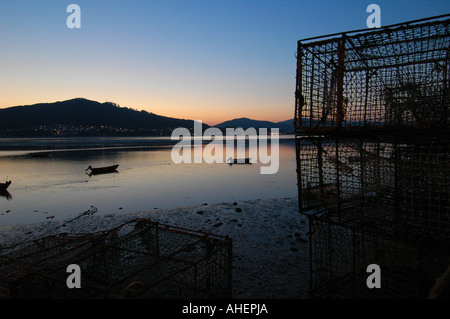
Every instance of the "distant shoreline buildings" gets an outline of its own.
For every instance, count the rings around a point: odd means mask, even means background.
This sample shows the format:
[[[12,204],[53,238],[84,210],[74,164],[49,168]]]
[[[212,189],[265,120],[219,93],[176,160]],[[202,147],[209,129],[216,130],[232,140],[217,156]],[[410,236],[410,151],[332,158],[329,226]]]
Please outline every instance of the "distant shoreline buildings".
[[[144,128],[134,129],[100,125],[79,126],[60,124],[56,124],[52,125],[42,125],[31,128],[9,128],[0,130],[0,137],[72,137],[83,136],[81,137],[90,136],[170,136],[172,132],[175,128]]]

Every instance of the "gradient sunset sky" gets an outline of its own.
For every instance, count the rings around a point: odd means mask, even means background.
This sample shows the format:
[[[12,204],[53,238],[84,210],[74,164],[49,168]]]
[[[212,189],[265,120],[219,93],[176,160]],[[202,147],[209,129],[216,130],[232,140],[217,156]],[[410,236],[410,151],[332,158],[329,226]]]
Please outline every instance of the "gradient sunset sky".
[[[373,2],[381,7],[381,25],[385,25],[450,13],[450,0],[359,1],[319,0],[314,1],[286,0],[163,0],[102,1],[98,0],[0,0],[0,108],[44,102],[52,102],[81,97],[101,102],[110,101],[123,106],[171,117],[201,120],[211,125],[239,117],[247,117],[259,120],[280,121],[293,118],[296,62],[295,56],[297,40],[332,33],[366,28],[367,6]],[[81,29],[69,29],[66,24],[67,6],[73,2],[81,7]]]

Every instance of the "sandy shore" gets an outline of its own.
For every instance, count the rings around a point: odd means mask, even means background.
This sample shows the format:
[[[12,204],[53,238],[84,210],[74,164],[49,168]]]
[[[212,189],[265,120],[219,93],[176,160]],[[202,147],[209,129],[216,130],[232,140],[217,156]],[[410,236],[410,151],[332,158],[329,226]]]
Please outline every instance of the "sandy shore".
[[[233,298],[272,299],[302,299],[307,297],[309,257],[307,230],[308,226],[307,219],[298,213],[298,198],[277,198],[262,200],[252,200],[235,203],[204,204],[193,206],[126,214],[102,215],[96,214],[83,216],[75,220],[53,221],[24,225],[4,226],[0,227],[0,244],[4,247],[43,236],[60,232],[77,233],[86,233],[109,229],[120,225],[129,220],[136,218],[148,218],[161,223],[231,237],[233,241]]]

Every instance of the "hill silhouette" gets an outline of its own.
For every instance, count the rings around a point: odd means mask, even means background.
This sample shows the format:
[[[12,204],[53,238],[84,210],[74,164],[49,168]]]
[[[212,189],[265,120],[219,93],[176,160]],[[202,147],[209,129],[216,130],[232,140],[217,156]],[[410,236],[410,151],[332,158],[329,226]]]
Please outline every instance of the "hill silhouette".
[[[32,105],[18,106],[0,109],[0,127],[3,132],[8,131],[21,132],[35,130],[44,126],[59,125],[65,126],[88,127],[94,126],[99,127],[113,127],[118,130],[119,128],[133,131],[164,132],[169,131],[177,127],[193,128],[194,120],[179,119],[168,117],[158,115],[144,111],[140,111],[120,106],[111,102],[102,103],[82,98],[76,98],[69,100],[50,103],[41,103]]]
[[[263,121],[251,119],[244,117],[223,122],[214,126],[222,129],[227,128],[237,128],[239,127],[244,129],[251,128],[251,127],[256,129],[263,128],[271,129],[274,128],[278,128],[280,133],[292,133],[295,131],[291,125],[293,119],[280,122]]]

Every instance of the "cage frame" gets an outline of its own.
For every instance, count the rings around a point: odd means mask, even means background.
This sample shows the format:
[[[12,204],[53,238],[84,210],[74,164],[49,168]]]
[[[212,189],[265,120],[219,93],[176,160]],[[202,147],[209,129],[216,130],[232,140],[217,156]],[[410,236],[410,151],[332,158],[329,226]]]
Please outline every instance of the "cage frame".
[[[439,100],[441,110],[433,119],[425,120],[421,125],[427,127],[431,126],[449,127],[449,104],[450,94],[448,77],[450,72],[449,30],[450,14],[438,16],[391,25],[376,29],[366,29],[337,33],[304,39],[297,42],[297,60],[294,125],[296,134],[326,133],[343,127],[348,130],[357,130],[376,131],[387,128],[397,130],[417,126],[420,115],[412,115],[415,102],[436,104],[434,98]],[[435,72],[429,69],[435,63],[443,67],[442,78],[423,86],[427,90],[440,84],[442,93],[427,93],[421,98],[420,74],[413,74],[412,82],[418,80],[417,87],[404,88],[407,92],[396,92],[389,95],[392,99],[391,116],[395,118],[388,121],[387,101],[383,104],[375,100],[375,110],[368,110],[368,95],[377,100],[377,92],[371,93],[378,82],[368,83],[378,70],[383,69],[397,70],[401,67],[426,64],[425,72]],[[388,45],[395,46],[385,50],[398,51],[407,50],[387,57],[380,51],[378,56],[362,52],[367,48],[375,50]],[[345,95],[353,81],[360,81],[355,92],[349,92],[351,103]],[[360,118],[343,119],[348,109],[365,114],[356,113]],[[321,81],[314,78],[316,64],[323,67],[318,72],[326,78]],[[422,38],[416,33],[434,28],[428,38]],[[407,58],[398,64],[391,61],[399,56]],[[425,41],[439,41],[441,46],[434,47]],[[409,43],[417,44],[420,48],[408,47]],[[400,115],[395,114],[395,109],[399,110],[405,108]],[[403,77],[410,70],[400,70]],[[305,58],[306,54],[311,55],[312,62]],[[384,110],[386,115],[373,115]],[[413,123],[407,122],[409,117],[414,117]],[[422,49],[424,44],[419,41],[424,41],[429,47]],[[346,75],[353,72],[350,79],[345,79]],[[334,118],[327,120],[328,114],[333,114]],[[395,36],[399,38],[398,43],[391,39]],[[407,48],[394,47],[399,43]],[[380,83],[387,85],[383,77]],[[331,45],[331,48],[322,49],[326,45]],[[323,57],[332,57],[324,62]],[[380,39],[386,43],[375,43]],[[391,89],[401,91],[397,86]],[[322,119],[318,112],[322,110]],[[381,59],[380,66],[376,63]],[[318,64],[313,59],[320,60]],[[411,96],[405,98],[405,93]],[[328,83],[327,78],[332,76]]]
[[[441,242],[431,241],[423,241],[413,242],[404,234],[395,233],[382,222],[375,223],[349,219],[343,219],[332,210],[322,210],[308,216],[309,238],[309,279],[308,296],[312,299],[330,298],[337,299],[382,299],[391,298],[395,299],[442,298],[446,299],[450,298],[450,288],[439,280],[450,266],[450,246],[448,242],[443,246]],[[381,271],[381,289],[369,289],[365,282],[369,275],[366,271],[366,267],[372,264],[380,265]],[[341,236],[345,238],[337,241],[332,238]],[[321,244],[327,247],[323,249],[319,248]],[[437,290],[436,286],[440,288],[437,293],[433,292]]]
[[[427,238],[438,238],[443,242],[450,238],[450,168],[448,164],[450,152],[450,132],[445,131],[438,135],[427,130],[415,132],[418,135],[405,134],[391,135],[353,134],[349,133],[337,135],[296,136],[296,142],[299,212],[308,217],[323,209],[332,209],[345,214],[349,207],[358,207],[361,211],[359,218],[376,221],[381,220],[387,223],[395,223],[398,227],[410,227],[412,240]],[[347,161],[355,155],[357,159],[352,163]]]
[[[30,241],[3,248],[0,255],[0,298],[44,298],[57,299],[98,298],[102,299],[141,298],[183,298],[187,296],[194,298],[230,298],[232,293],[232,238],[159,223],[146,218],[136,218],[109,230],[85,234],[76,233],[72,234],[62,233],[46,236]],[[66,270],[67,264],[79,264],[83,271],[82,289],[69,289],[65,286]],[[166,290],[180,282],[185,292],[168,295]],[[217,285],[213,282],[216,275],[223,276],[223,280]],[[202,271],[207,271],[206,279],[202,277]],[[165,267],[164,272],[157,272],[161,267]],[[168,287],[160,290],[161,284]],[[224,259],[218,261],[213,258]]]
[[[450,270],[450,248],[449,165],[444,163],[448,160],[450,136],[449,116],[450,98],[449,80],[450,66],[449,33],[450,13],[438,16],[400,23],[376,29],[363,29],[303,39],[297,42],[297,54],[294,125],[296,152],[299,213],[307,216],[309,223],[310,298],[328,298],[327,290],[340,298],[388,298],[393,296],[392,291],[374,293],[358,290],[354,283],[361,280],[361,273],[356,273],[357,235],[375,238],[388,243],[399,243],[420,254],[414,256],[403,256],[405,263],[426,263],[427,254],[439,256],[439,262]],[[364,180],[364,143],[387,143],[393,149],[390,158],[381,158],[378,152],[374,158],[379,161],[374,170],[386,169],[386,183],[391,187],[386,198],[378,195],[373,198],[364,194],[365,184],[370,184],[370,180]],[[403,87],[396,87],[391,83],[405,83],[393,81],[374,94],[385,94],[379,118],[372,117],[368,108],[368,93],[373,85],[369,81],[377,76],[377,72],[386,72],[391,69],[399,73],[412,71],[414,81]],[[325,258],[324,264],[315,264],[316,252],[314,242],[319,236],[314,230],[315,223],[323,223],[329,231],[323,234],[327,245],[321,253],[329,257],[334,253],[343,253],[345,266],[352,270],[347,278],[330,277],[333,263]],[[390,54],[378,65],[365,60],[358,47],[362,43],[360,39],[373,40],[378,38],[381,43],[367,41],[367,47],[376,48],[391,45],[405,46],[398,56]],[[443,274],[429,270],[419,274],[412,272],[408,278],[402,278],[402,285],[414,285],[414,278],[426,277],[428,288],[432,286],[433,278]],[[341,184],[348,169],[356,170],[355,192],[351,194],[352,188],[343,189]],[[364,112],[362,124],[345,118],[352,102]],[[429,119],[414,115],[412,110],[421,102],[432,108]],[[436,188],[444,194],[436,197],[430,190],[436,169],[443,167],[443,175],[436,179]],[[400,298],[426,298],[423,288],[419,295],[410,294],[406,291],[397,291]],[[360,157],[360,166],[342,160],[347,148],[348,156]],[[348,92],[353,93],[352,83],[356,88],[358,96],[357,102],[346,100]],[[421,76],[432,79],[423,82],[426,91],[416,90],[413,84],[420,83]],[[347,238],[337,238],[339,230],[330,231],[334,226],[352,235]],[[441,215],[423,214],[437,207],[445,216],[441,225]],[[320,59],[321,50],[328,59],[320,61],[322,68],[309,60]],[[365,209],[371,200],[380,205],[379,209]],[[433,165],[436,161],[438,166],[429,170],[420,168],[421,164]],[[435,149],[429,142],[436,139],[444,142]],[[422,45],[437,40],[441,41],[438,47]],[[387,101],[391,109],[400,108],[398,114],[387,110]],[[421,43],[422,47],[408,46],[408,43]],[[315,73],[323,75],[324,80],[313,77]],[[332,286],[335,279],[339,280],[340,287]],[[429,69],[436,63],[442,70]],[[353,140],[355,145],[347,147],[346,143]],[[394,41],[396,37],[404,35],[403,40]],[[426,93],[412,98],[415,92]],[[430,194],[434,195],[419,203],[423,198]],[[313,194],[313,202],[305,195]],[[350,290],[342,288],[350,282]],[[406,184],[416,181],[417,187]],[[318,267],[328,267],[324,273]],[[408,180],[408,169],[413,176]],[[331,120],[323,115],[332,114]],[[389,101],[385,96],[397,98]],[[450,294],[448,290],[444,294],[447,298]],[[359,186],[363,195],[357,193]],[[326,149],[323,141],[329,142]],[[335,288],[343,290],[341,295]],[[327,69],[327,63],[334,66]],[[432,55],[435,50],[440,54]]]

